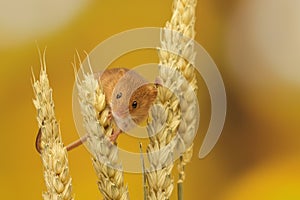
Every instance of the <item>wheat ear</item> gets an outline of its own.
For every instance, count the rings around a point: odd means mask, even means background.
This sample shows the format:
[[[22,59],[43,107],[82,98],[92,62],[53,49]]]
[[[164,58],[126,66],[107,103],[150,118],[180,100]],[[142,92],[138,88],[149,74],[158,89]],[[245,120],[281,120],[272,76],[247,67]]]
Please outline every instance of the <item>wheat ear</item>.
[[[151,119],[148,123],[147,130],[150,138],[150,142],[147,148],[147,153],[150,166],[146,174],[148,187],[147,188],[148,199],[153,200],[169,200],[173,190],[173,177],[171,173],[173,168],[174,147],[176,146],[180,138],[176,135],[180,122],[181,118],[180,103],[179,99],[181,92],[181,88],[184,81],[180,74],[176,69],[169,66],[175,63],[164,63],[160,62],[159,69],[159,80],[164,87],[158,87],[158,94],[155,102],[156,106],[152,107],[150,113]]]
[[[162,39],[162,47],[159,52],[161,63],[176,68],[185,78],[187,80],[192,91],[187,89],[187,85],[183,84],[182,88],[183,96],[187,98],[182,99],[181,104],[182,117],[178,132],[186,146],[187,144],[186,150],[181,157],[178,165],[179,175],[179,182],[183,182],[185,176],[184,173],[184,166],[191,160],[193,152],[193,145],[191,140],[193,139],[193,128],[196,127],[197,120],[194,116],[196,115],[195,110],[195,106],[197,103],[195,97],[192,93],[195,93],[197,89],[197,84],[196,75],[193,68],[195,54],[194,51],[194,45],[192,41],[195,36],[195,11],[197,0],[174,0],[173,5],[173,14],[171,20],[166,23],[165,30],[173,30],[184,36],[182,37],[174,36],[173,32],[167,32]],[[181,52],[182,57],[169,52]]]
[[[161,37],[161,47],[159,50],[160,61],[159,74],[161,81],[165,88],[161,87],[158,88],[158,95],[156,104],[160,105],[164,109],[160,110],[154,107],[151,111],[152,121],[148,125],[148,132],[150,136],[150,143],[148,147],[148,154],[150,165],[150,169],[147,174],[149,199],[169,199],[173,189],[173,179],[171,175],[173,164],[171,164],[174,154],[174,146],[181,155],[178,167],[180,176],[178,182],[179,190],[182,191],[182,183],[184,179],[184,166],[191,160],[193,147],[193,136],[198,119],[193,116],[195,116],[197,101],[194,92],[197,88],[197,83],[193,65],[194,58],[195,54],[193,50],[194,46],[192,40],[195,35],[194,27],[195,17],[195,10],[196,2],[192,1],[174,0],[173,5],[173,14],[170,22],[167,22]],[[180,192],[178,199],[182,199],[182,192]],[[179,94],[176,97],[172,92]],[[182,75],[186,80],[182,80]],[[178,137],[174,135],[178,132]],[[175,33],[171,30],[178,31]],[[175,136],[177,139],[173,140]],[[172,144],[174,140],[176,143]]]
[[[191,97],[186,99],[186,103],[181,110],[185,110],[185,112],[182,112],[182,121],[179,128],[179,133],[182,137],[186,144],[190,144],[190,145],[183,154],[180,160],[178,167],[180,175],[179,181],[184,181],[184,166],[191,160],[193,153],[193,145],[190,140],[192,139],[192,131],[187,131],[193,129],[196,125],[197,119],[193,117],[194,113],[195,99],[191,93],[196,92],[197,88],[197,81],[195,71],[193,66],[195,53],[194,52],[194,45],[192,41],[195,37],[195,18],[196,0],[174,0],[173,5],[173,13],[172,17],[170,21],[166,23],[166,29],[173,30],[183,35],[183,37],[177,37],[181,40],[179,41],[174,40],[170,42],[172,35],[168,34],[162,39],[162,50],[160,53],[160,57],[161,63],[167,64],[172,62],[173,64],[168,66],[176,67],[185,78],[188,81],[189,85],[193,91],[183,89],[186,96]],[[183,57],[170,53],[167,53],[163,50],[169,50],[181,53]],[[178,46],[173,47],[172,43],[174,43]]]
[[[69,174],[68,159],[67,152],[62,142],[59,124],[56,119],[54,109],[54,102],[52,96],[52,89],[49,84],[49,82],[46,71],[45,56],[44,52],[44,58],[41,62],[41,68],[39,80],[35,79],[33,74],[33,89],[35,97],[33,101],[35,107],[37,111],[37,117],[38,125],[40,129],[41,133],[41,155],[42,161],[44,168],[44,177],[47,191],[43,193],[43,199],[46,200],[69,200],[73,199],[71,178]]]
[[[152,120],[148,123],[147,130],[150,137],[150,142],[147,148],[147,153],[150,166],[146,173],[147,183],[147,198],[150,200],[163,200],[170,199],[173,189],[173,178],[171,173],[173,166],[173,154],[174,144],[172,143],[172,139],[175,135],[177,129],[180,122],[179,106],[179,102],[176,97],[171,91],[179,88],[177,79],[179,74],[172,70],[164,70],[167,68],[160,67],[161,78],[162,84],[168,87],[159,87],[156,104],[161,106],[154,106],[151,110],[151,116]]]
[[[116,146],[110,142],[107,136],[110,136],[112,132],[112,127],[108,118],[109,110],[106,104],[105,97],[102,88],[94,77],[94,74],[92,72],[85,74],[81,82],[77,77],[77,85],[79,98],[85,131],[88,135],[87,144],[92,156],[93,165],[98,178],[98,188],[106,200],[128,200],[129,198],[128,188],[124,185],[122,168],[118,161],[118,150]]]

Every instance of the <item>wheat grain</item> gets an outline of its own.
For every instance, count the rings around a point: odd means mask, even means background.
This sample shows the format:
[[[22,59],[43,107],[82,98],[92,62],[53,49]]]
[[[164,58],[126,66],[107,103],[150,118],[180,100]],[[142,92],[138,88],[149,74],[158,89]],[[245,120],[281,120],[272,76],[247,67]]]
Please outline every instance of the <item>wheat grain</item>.
[[[62,142],[59,124],[56,119],[54,109],[54,102],[52,96],[52,89],[49,84],[49,82],[46,71],[45,54],[44,52],[44,58],[41,62],[41,68],[39,80],[35,79],[33,74],[33,87],[35,98],[33,101],[35,107],[37,111],[37,119],[39,127],[41,130],[41,156],[44,169],[44,178],[47,190],[47,191],[43,193],[43,200],[55,200],[59,199],[64,200],[69,200],[73,199],[71,178],[69,174],[68,159],[67,152]]]

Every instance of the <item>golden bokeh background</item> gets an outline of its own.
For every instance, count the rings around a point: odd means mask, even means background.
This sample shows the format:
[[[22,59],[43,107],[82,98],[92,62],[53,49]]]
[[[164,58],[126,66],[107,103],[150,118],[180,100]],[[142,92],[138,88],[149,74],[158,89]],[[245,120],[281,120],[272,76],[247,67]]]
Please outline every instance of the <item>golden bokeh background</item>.
[[[199,96],[201,115],[200,129],[195,140],[195,151],[192,162],[186,167],[186,180],[184,184],[184,199],[231,200],[251,199],[272,200],[300,200],[300,39],[300,3],[292,0],[283,1],[261,0],[232,0],[228,1],[206,0],[199,0],[197,6],[196,39],[209,53],[216,63],[223,77],[227,93],[228,109],[224,130],[215,148],[206,158],[200,160],[197,155],[209,122],[210,110],[210,103],[206,87],[199,76]],[[34,147],[35,138],[37,131],[36,112],[32,103],[33,93],[31,85],[31,66],[36,76],[40,68],[36,45],[36,41],[42,50],[47,45],[47,69],[51,85],[53,87],[57,118],[61,124],[62,136],[65,144],[78,138],[72,115],[72,90],[74,82],[74,73],[71,65],[76,50],[89,52],[102,41],[115,34],[133,28],[153,26],[162,27],[171,15],[171,0],[139,1],[135,0],[63,1],[56,0],[48,1],[33,0],[21,1],[0,0],[0,87],[1,95],[0,102],[1,110],[0,121],[1,139],[0,187],[1,199],[40,199],[44,186],[41,160]],[[88,152],[83,146],[69,153],[69,164],[76,199],[100,199],[101,195],[97,188],[96,179]],[[139,64],[157,61],[156,53],[152,51],[141,51],[124,56],[115,62],[115,66],[133,67]],[[142,199],[142,175],[125,173],[125,180],[128,184],[131,199]],[[130,149],[135,146],[128,136],[123,135],[119,137],[121,145]],[[174,194],[171,199],[176,199]]]

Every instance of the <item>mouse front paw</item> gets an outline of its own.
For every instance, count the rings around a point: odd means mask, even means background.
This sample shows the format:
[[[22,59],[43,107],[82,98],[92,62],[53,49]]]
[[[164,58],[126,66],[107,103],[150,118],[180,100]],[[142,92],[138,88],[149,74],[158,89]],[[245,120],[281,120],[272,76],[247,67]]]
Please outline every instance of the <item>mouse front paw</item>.
[[[107,117],[108,121],[111,121],[112,119],[112,113],[113,112],[109,111]]]
[[[115,131],[115,129],[110,137],[110,141],[114,143],[115,143],[118,137],[121,133],[121,131],[119,130]]]

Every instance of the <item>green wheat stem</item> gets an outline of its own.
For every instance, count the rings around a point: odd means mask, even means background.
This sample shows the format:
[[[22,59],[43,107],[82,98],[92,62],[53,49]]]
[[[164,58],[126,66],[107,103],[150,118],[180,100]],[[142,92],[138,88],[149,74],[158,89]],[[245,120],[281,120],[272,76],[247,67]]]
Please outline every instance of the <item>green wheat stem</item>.
[[[178,192],[178,200],[183,200],[183,183],[182,182],[178,182],[177,184]]]
[[[183,178],[184,178],[182,174],[183,173],[179,173],[179,179],[177,183],[177,190],[178,200],[183,200]],[[182,162],[183,158],[184,157],[180,156],[180,163]],[[182,170],[184,171],[184,166],[182,166],[183,169]]]
[[[147,198],[147,188],[146,183],[145,168],[143,155],[142,148],[142,143],[140,143],[140,154],[142,169],[142,174],[143,184],[143,188],[144,200],[148,199]]]

